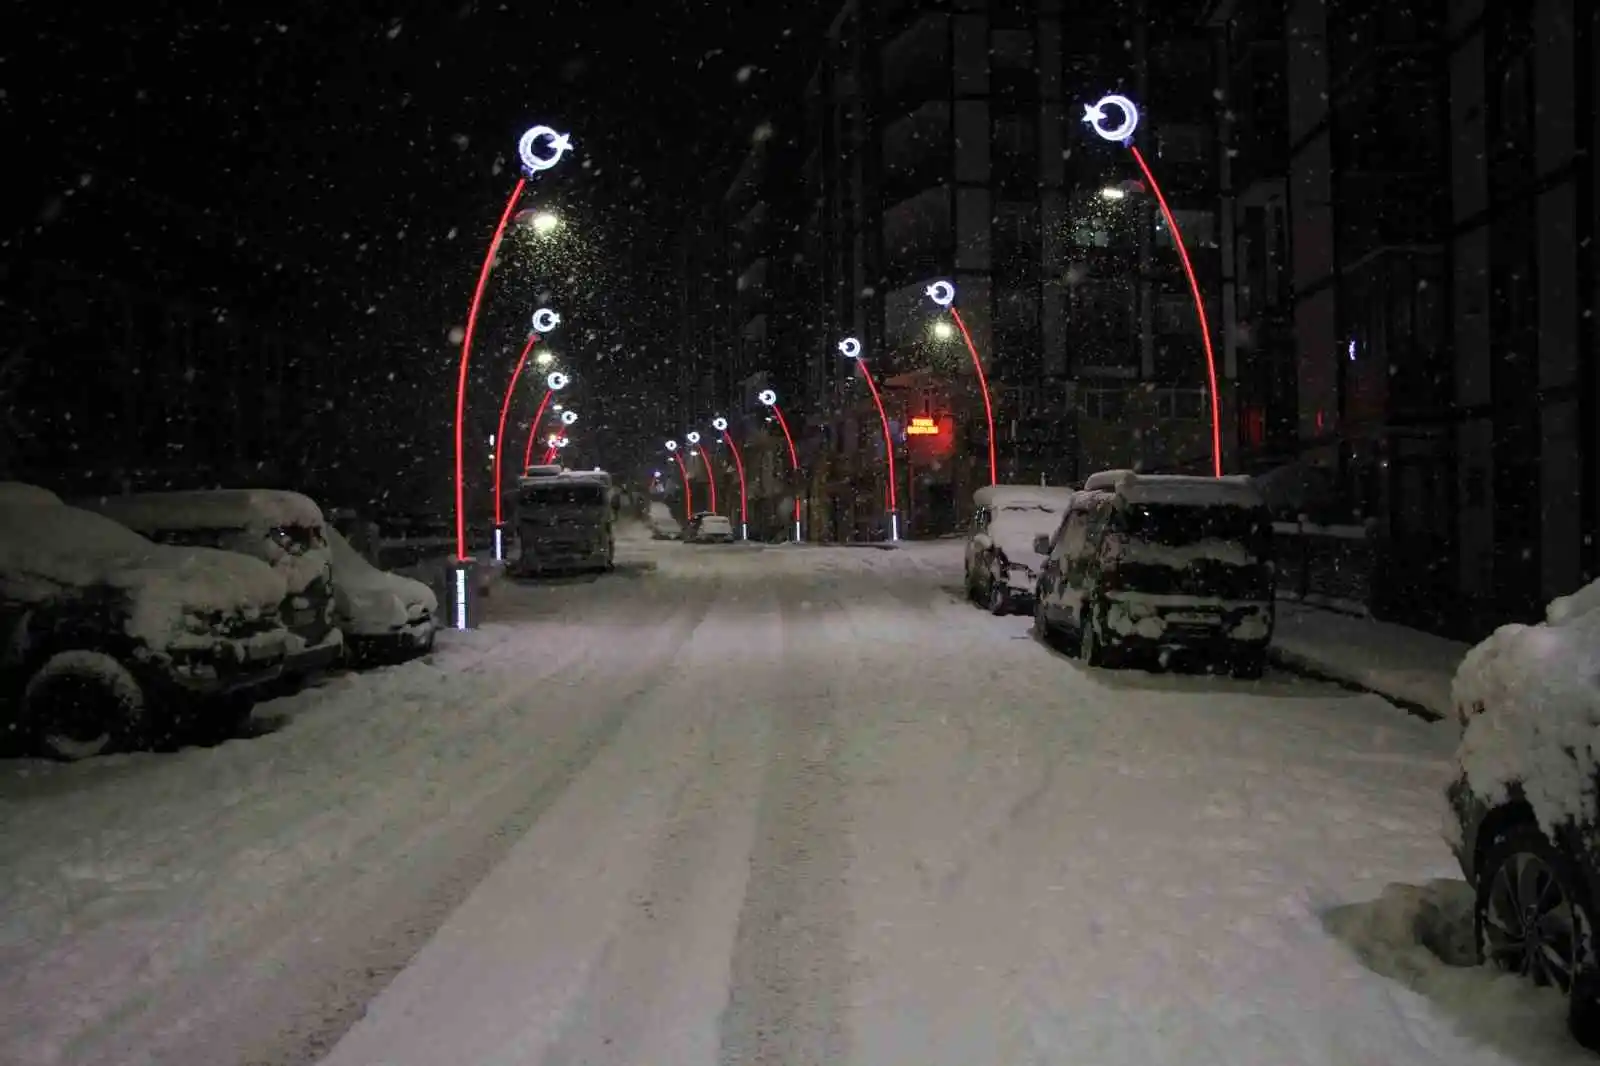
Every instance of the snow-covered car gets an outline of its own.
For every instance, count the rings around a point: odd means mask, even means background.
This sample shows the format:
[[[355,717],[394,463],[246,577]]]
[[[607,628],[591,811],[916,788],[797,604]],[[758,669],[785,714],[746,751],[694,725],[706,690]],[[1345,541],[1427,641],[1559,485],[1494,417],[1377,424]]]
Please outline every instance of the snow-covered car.
[[[1087,665],[1108,665],[1142,652],[1165,664],[1172,656],[1195,657],[1247,679],[1261,676],[1275,621],[1271,515],[1250,478],[1136,474],[1126,470],[1101,472],[1088,479],[1054,535],[1036,540],[1037,551],[1048,554],[1042,567],[1035,599],[1035,629],[1047,640],[1064,629],[1077,635],[1076,649]]]
[[[438,605],[436,595],[425,583],[377,568],[360,554],[340,532],[330,528],[325,531],[333,559],[334,601],[338,623],[345,636],[349,652],[357,662],[393,661],[412,657],[430,651],[435,639]]]
[[[975,512],[965,554],[965,587],[970,598],[989,607],[994,615],[1030,610],[1040,566],[1046,553],[1036,551],[1038,535],[1049,536],[1059,525],[1074,495],[1071,488],[1022,485],[990,485],[974,493]]]
[[[285,582],[266,564],[226,551],[158,545],[102,515],[0,491],[0,716],[9,735],[61,759],[76,759],[140,746],[186,719],[235,717],[249,702],[230,698],[278,677],[291,639],[278,618]]]
[[[687,531],[684,535],[685,540],[700,543],[724,543],[731,542],[735,539],[730,519],[725,516],[709,512],[702,512],[693,516]]]
[[[1444,833],[1475,895],[1475,940],[1481,957],[1493,966],[1557,988],[1569,997],[1569,1021],[1576,1037],[1591,1049],[1600,1045],[1600,956],[1595,939],[1600,900],[1600,644],[1600,581],[1551,602],[1541,624],[1504,626],[1468,652],[1455,673],[1451,692],[1462,726],[1455,776],[1447,791],[1449,810]]]
[[[681,540],[683,536],[683,528],[666,504],[660,501],[652,501],[649,505],[648,520],[653,540]]]
[[[252,489],[179,491],[112,496],[85,501],[84,506],[105,515],[159,543],[196,547],[209,547],[241,553],[265,562],[282,576],[287,593],[279,612],[292,637],[291,651],[284,668],[285,676],[299,680],[335,664],[343,654],[343,635],[336,623],[333,598],[332,559],[325,535],[325,519],[316,502],[301,494],[289,491]]]

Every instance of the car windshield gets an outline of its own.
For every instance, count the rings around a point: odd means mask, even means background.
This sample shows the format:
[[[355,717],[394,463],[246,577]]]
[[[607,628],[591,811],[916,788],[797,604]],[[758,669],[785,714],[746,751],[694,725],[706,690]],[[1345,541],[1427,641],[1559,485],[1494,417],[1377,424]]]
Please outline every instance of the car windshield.
[[[1134,541],[1174,548],[1188,547],[1204,541],[1224,541],[1242,545],[1253,555],[1260,556],[1267,552],[1270,535],[1270,518],[1263,509],[1224,504],[1200,505],[1160,503],[1127,504],[1119,510],[1118,525]]]

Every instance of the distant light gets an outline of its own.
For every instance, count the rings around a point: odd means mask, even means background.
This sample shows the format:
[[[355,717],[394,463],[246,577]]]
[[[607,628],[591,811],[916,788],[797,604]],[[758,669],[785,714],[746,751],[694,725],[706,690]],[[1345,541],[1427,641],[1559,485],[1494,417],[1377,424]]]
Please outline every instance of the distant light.
[[[578,416],[577,412],[570,410],[566,410],[561,413],[561,421],[563,425],[570,426],[576,423]]]
[[[1100,190],[1100,195],[1103,199],[1115,201],[1124,199],[1127,194],[1123,188],[1115,186],[1108,186]]]
[[[668,452],[675,452],[679,446],[677,441],[673,440],[669,440],[665,443],[665,447]]]
[[[562,404],[557,403],[557,404],[552,405],[552,410],[555,412],[560,412],[565,409]]]
[[[720,432],[726,432],[729,425],[728,420],[723,417],[719,416],[714,418],[712,424],[715,429]]]
[[[661,470],[657,470],[653,472],[653,478],[659,479],[663,476]]]
[[[769,406],[775,406],[777,402],[777,395],[775,391],[769,388],[761,391],[758,395],[758,400],[764,405]]]
[[[852,359],[856,359],[860,358],[861,352],[861,343],[856,337],[847,337],[839,342],[837,346],[839,351],[847,358]]]
[[[569,383],[568,376],[559,371],[553,371],[548,375],[546,380],[548,389],[552,391],[559,391],[565,388]]]
[[[926,288],[925,293],[933,302],[939,306],[948,308],[953,305],[955,290],[953,284],[946,280],[940,280],[932,283]]]
[[[536,364],[540,366],[547,366],[551,364],[555,358],[554,354],[547,350],[541,350],[535,358]]]
[[[694,445],[699,443],[701,439],[701,434],[697,431],[691,431],[685,435],[689,444]]]
[[[533,313],[532,320],[532,326],[534,331],[541,334],[548,333],[556,329],[560,325],[561,315],[549,308],[540,308]]]
[[[533,216],[531,224],[535,232],[540,235],[548,235],[560,227],[562,221],[555,214],[548,212],[541,212]]]
[[[953,328],[949,323],[942,320],[934,321],[932,329],[935,338],[942,340],[949,340],[954,334]]]
[[[529,176],[550,169],[559,163],[567,152],[572,149],[570,135],[559,133],[548,125],[537,125],[524,132],[518,143],[518,154],[524,170]],[[541,147],[548,154],[541,154]]]
[[[557,447],[562,439],[559,434],[551,434],[547,439],[547,444],[551,447]]]

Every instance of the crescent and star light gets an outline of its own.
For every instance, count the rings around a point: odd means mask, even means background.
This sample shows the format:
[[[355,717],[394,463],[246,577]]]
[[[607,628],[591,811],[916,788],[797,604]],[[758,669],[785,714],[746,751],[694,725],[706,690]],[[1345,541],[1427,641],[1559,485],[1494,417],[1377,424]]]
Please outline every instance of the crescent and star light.
[[[1214,476],[1223,477],[1220,406],[1215,355],[1208,315],[1197,275],[1177,221],[1154,173],[1133,138],[1142,118],[1137,107],[1126,95],[1110,94],[1085,107],[1082,119],[1102,140],[1121,143],[1129,150],[1156,199],[1164,220],[1171,234],[1187,278],[1200,327],[1207,368],[1211,413],[1212,461]],[[1108,111],[1120,112],[1120,120],[1113,123]]]
[[[561,316],[553,310],[548,308],[540,308],[532,315],[532,327],[535,332],[543,334],[554,331],[560,324]]]
[[[578,413],[570,409],[562,412],[560,419],[563,425],[568,426],[574,425],[578,419]]]
[[[555,167],[572,148],[571,135],[560,133],[548,125],[536,125],[524,132],[519,140],[517,149],[524,173],[530,177]],[[542,145],[549,154],[539,154]]]

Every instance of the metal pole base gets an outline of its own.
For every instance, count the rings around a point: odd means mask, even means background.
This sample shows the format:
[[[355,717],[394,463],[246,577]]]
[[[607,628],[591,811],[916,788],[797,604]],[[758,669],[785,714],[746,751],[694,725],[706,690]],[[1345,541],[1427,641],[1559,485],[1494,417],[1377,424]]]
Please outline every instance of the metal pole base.
[[[459,632],[478,628],[481,620],[481,608],[476,579],[477,564],[475,559],[454,559],[447,568],[446,593],[450,625]]]

